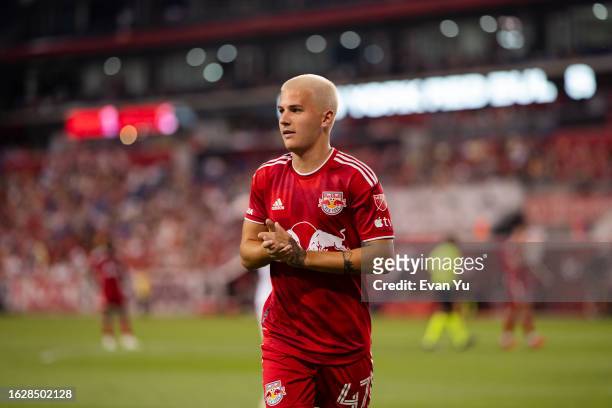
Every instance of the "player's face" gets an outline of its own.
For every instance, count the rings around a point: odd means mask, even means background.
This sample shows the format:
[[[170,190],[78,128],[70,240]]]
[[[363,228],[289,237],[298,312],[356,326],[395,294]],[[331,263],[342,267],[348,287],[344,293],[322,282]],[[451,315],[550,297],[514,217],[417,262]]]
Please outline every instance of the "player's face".
[[[290,151],[299,152],[307,151],[318,141],[322,134],[323,115],[320,109],[315,104],[311,91],[307,89],[295,88],[291,88],[281,91],[280,97],[278,105],[279,121],[279,127],[282,138],[286,148]]]

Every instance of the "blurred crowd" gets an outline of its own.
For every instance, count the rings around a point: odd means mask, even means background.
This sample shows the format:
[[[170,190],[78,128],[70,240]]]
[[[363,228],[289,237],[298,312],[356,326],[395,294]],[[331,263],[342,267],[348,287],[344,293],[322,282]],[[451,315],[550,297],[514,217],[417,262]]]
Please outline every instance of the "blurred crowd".
[[[61,282],[78,276],[88,280],[88,253],[109,238],[114,241],[121,257],[131,270],[147,271],[153,277],[180,272],[181,276],[199,276],[216,268],[236,255],[244,210],[247,206],[251,175],[260,163],[282,153],[282,145],[275,130],[257,131],[236,126],[219,131],[218,124],[172,137],[150,137],[126,147],[116,139],[81,142],[70,141],[60,134],[44,152],[29,150],[7,150],[3,153],[0,183],[0,278],[44,275]],[[453,186],[459,188],[493,180],[515,180],[527,191],[569,191],[609,194],[612,178],[612,129],[608,127],[553,130],[547,115],[540,115],[538,124],[521,117],[526,113],[517,108],[412,117],[354,121],[347,119],[337,124],[333,140],[336,146],[355,155],[372,166],[387,189]],[[399,217],[395,222],[396,231],[409,230],[401,225],[410,220]]]
[[[60,138],[33,166],[33,171],[10,171],[1,178],[2,190],[0,236],[0,257],[4,278],[45,276],[57,281],[78,277],[85,282],[93,279],[89,272],[88,255],[96,246],[112,240],[129,269],[161,274],[181,272],[183,276],[208,270],[235,254],[240,230],[241,212],[237,215],[230,206],[228,191],[221,184],[199,183],[183,170],[189,157],[181,154],[185,147],[184,142],[173,143],[174,147],[151,145],[132,155],[115,141],[103,141],[86,144],[73,143]],[[22,163],[35,158],[21,156]]]
[[[612,126],[582,127],[565,129],[556,127],[556,121],[551,112],[527,113],[527,109],[514,108],[440,114],[411,118],[409,123],[404,123],[400,120],[372,120],[365,125],[356,121],[345,126],[341,125],[342,144],[352,145],[351,140],[355,134],[366,135],[366,146],[353,149],[355,153],[383,175],[383,180],[399,185],[430,184],[453,184],[489,180],[493,178],[513,178],[519,180],[528,188],[560,188],[573,190],[608,191],[612,177]],[[373,144],[379,148],[372,149]]]

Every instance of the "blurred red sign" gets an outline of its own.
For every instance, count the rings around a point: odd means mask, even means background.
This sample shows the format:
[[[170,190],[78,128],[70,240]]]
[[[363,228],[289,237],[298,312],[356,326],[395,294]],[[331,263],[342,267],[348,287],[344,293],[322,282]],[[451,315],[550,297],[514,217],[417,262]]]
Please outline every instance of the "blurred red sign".
[[[91,139],[117,137],[119,129],[119,115],[117,109],[111,105],[96,108],[75,109],[70,111],[67,116],[65,123],[65,129],[70,138],[79,140],[84,139]]]
[[[159,104],[131,105],[118,109],[112,105],[96,108],[73,109],[68,113],[65,123],[65,129],[69,137],[76,140],[106,138],[112,138],[117,137],[120,131],[124,126],[129,125],[135,126],[139,134],[160,134],[169,135],[175,133],[179,125],[173,104],[168,103]]]

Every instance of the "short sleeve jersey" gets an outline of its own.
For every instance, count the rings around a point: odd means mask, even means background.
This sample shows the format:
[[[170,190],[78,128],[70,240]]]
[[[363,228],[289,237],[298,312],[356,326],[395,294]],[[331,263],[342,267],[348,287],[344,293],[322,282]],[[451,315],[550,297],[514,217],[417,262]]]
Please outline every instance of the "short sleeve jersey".
[[[123,292],[121,287],[121,283],[123,276],[123,271],[117,260],[100,250],[95,250],[90,259],[91,266],[95,272],[98,281],[103,295],[106,300],[111,300],[118,301],[123,300]]]
[[[261,165],[253,175],[249,206],[244,217],[247,221],[263,224],[267,218],[280,223],[303,249],[311,251],[342,251],[358,248],[368,241],[393,238],[393,229],[390,215],[381,185],[372,169],[352,156],[333,149],[327,159],[318,169],[306,174],[299,173],[292,167],[292,154],[286,154]],[[264,343],[313,363],[334,364],[349,363],[369,354],[371,325],[368,304],[361,302],[361,279],[359,275],[332,274],[291,267],[283,263],[273,262],[270,267],[273,290],[264,307],[262,318]]]

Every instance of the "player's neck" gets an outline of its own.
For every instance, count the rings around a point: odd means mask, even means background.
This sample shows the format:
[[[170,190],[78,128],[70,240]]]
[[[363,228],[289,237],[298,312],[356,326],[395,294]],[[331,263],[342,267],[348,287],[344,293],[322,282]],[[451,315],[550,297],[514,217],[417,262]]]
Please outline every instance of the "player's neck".
[[[333,149],[328,143],[317,146],[313,146],[313,148],[301,153],[292,152],[292,166],[297,172],[302,174],[309,173],[319,168],[329,157]]]

